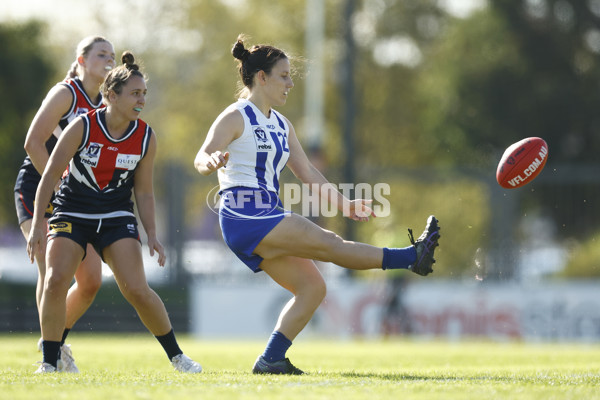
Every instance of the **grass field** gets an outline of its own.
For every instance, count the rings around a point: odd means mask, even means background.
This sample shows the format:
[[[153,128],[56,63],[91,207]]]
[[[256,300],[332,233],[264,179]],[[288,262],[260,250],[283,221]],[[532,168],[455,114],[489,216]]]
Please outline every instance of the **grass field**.
[[[69,337],[78,366],[83,373],[35,375],[35,362],[42,358],[36,350],[37,335],[7,334],[0,335],[0,399],[76,399],[80,400],[149,399],[371,399],[600,399],[600,345],[503,343],[472,341],[450,343],[439,341],[400,340],[378,341],[324,341],[300,338],[288,353],[293,362],[309,374],[302,376],[256,376],[249,373],[254,361],[265,345],[263,341],[202,341],[187,337],[179,337],[182,350],[203,365],[205,371],[199,375],[186,375],[173,371],[157,341],[148,334],[126,335],[83,334],[76,332]]]

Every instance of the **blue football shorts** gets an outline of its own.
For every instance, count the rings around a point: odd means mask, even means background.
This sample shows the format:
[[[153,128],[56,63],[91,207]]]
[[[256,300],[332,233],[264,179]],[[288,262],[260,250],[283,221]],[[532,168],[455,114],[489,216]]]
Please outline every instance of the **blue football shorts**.
[[[219,213],[219,220],[223,237],[227,245],[236,255],[242,261],[254,272],[260,272],[260,264],[264,259],[258,255],[253,253],[260,241],[286,216],[292,213],[284,209],[277,193],[265,190],[245,187],[237,187],[224,190],[221,194]]]

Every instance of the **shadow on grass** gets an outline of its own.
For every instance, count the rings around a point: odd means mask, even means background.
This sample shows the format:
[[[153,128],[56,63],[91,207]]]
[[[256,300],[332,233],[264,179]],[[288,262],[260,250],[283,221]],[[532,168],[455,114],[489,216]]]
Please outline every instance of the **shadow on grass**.
[[[479,381],[486,382],[518,382],[535,381],[535,379],[531,377],[521,376],[495,376],[491,375],[477,376],[438,375],[421,375],[401,373],[380,373],[358,372],[342,372],[338,374],[345,378],[359,378],[377,379],[393,381],[420,381],[443,382],[447,382],[451,381],[460,382],[462,381],[467,382]]]

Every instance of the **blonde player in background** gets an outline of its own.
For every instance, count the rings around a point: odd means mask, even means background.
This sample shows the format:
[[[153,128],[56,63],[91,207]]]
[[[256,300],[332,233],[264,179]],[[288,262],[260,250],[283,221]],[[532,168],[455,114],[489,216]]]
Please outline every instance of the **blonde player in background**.
[[[103,106],[100,87],[106,75],[115,65],[115,57],[113,45],[103,37],[91,36],[83,39],[77,46],[76,57],[65,79],[50,90],[31,123],[25,142],[26,157],[19,171],[14,190],[16,210],[21,230],[26,239],[29,235],[33,216],[35,193],[45,167],[56,143],[62,132],[71,121],[80,115]],[[87,250],[87,257],[81,262],[75,274],[75,282],[70,288],[67,296],[66,319],[61,341],[61,352],[58,367],[61,372],[78,372],[69,345],[65,345],[65,340],[72,327],[91,305],[101,285],[101,259],[90,245]],[[38,268],[38,276],[36,290],[36,303],[40,312],[46,269],[44,244],[35,255]],[[46,209],[45,220],[50,217],[52,209],[51,202]],[[41,351],[41,338],[39,345]]]

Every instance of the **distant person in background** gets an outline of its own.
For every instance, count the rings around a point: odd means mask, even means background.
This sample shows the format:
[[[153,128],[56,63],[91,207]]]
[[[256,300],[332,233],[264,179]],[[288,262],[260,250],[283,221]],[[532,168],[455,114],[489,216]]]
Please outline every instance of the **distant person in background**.
[[[164,266],[166,259],[164,249],[157,237],[155,219],[155,202],[153,188],[153,168],[157,145],[155,132],[138,116],[145,105],[147,88],[145,78],[130,52],[125,52],[122,57],[123,64],[109,72],[101,88],[104,102],[108,106],[77,117],[63,132],[46,166],[36,193],[33,218],[27,249],[31,262],[46,240],[45,208],[52,196],[54,188],[68,165],[68,175],[63,179],[54,201],[54,209],[48,223],[45,287],[41,303],[41,321],[43,340],[43,361],[36,373],[56,372],[62,331],[65,323],[65,301],[69,284],[82,260],[86,258],[88,245],[92,245],[112,270],[116,281],[123,295],[135,308],[142,322],[161,344],[175,369],[182,372],[197,373],[202,371],[201,366],[182,353],[177,342],[165,307],[159,296],[149,287],[145,275],[138,229],[132,199],[132,191],[135,196],[138,213],[147,235],[150,256],[157,252],[159,265]]]
[[[76,58],[64,81],[57,84],[50,90],[34,118],[28,131],[24,147],[28,155],[20,168],[14,190],[17,214],[21,230],[26,239],[29,235],[33,214],[35,193],[42,174],[54,147],[62,132],[69,123],[78,116],[103,106],[100,87],[106,75],[115,65],[115,57],[113,45],[103,37],[91,36],[82,40],[77,47]],[[64,344],[69,331],[92,303],[101,285],[101,259],[89,245],[87,251],[88,256],[83,260],[75,273],[75,282],[70,288],[67,296],[66,319],[61,342],[61,359],[58,365],[60,371],[78,373],[69,345]],[[38,266],[38,277],[36,289],[36,302],[39,312],[41,308],[41,301],[43,292],[46,267],[45,262],[45,242],[34,256]],[[53,204],[49,203],[46,209],[45,220],[50,217]]]
[[[276,282],[294,295],[282,311],[264,352],[255,362],[252,372],[260,374],[303,374],[302,370],[294,366],[285,355],[295,338],[306,325],[324,298],[327,287],[313,260],[331,262],[346,268],[358,270],[375,269],[409,269],[421,276],[432,272],[434,249],[438,244],[439,232],[438,221],[430,215],[424,233],[415,241],[410,231],[412,246],[405,248],[380,248],[357,242],[346,241],[334,233],[321,228],[304,217],[284,210],[278,197],[280,173],[286,164],[303,183],[318,186],[320,196],[336,206],[347,217],[357,221],[367,221],[373,213],[365,199],[349,200],[336,190],[310,162],[300,144],[290,121],[272,108],[284,105],[293,86],[289,59],[282,50],[266,45],[257,45],[246,49],[241,35],[232,49],[232,54],[239,62],[239,71],[244,88],[243,98],[228,107],[216,119],[195,159],[195,167],[203,176],[218,171],[221,192],[220,223],[224,239],[233,252],[254,272],[264,271]]]
[[[407,287],[407,280],[404,276],[396,275],[387,281],[387,291],[383,306],[383,312],[381,320],[381,332],[385,338],[396,335],[406,335],[412,333],[412,327],[410,314],[404,300]]]

